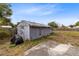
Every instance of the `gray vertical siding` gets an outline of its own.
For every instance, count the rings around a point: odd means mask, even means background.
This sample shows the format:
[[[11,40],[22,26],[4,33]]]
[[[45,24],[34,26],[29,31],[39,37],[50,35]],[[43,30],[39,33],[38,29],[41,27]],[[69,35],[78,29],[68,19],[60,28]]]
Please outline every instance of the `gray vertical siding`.
[[[50,28],[37,27],[30,27],[30,35],[31,39],[35,39],[40,37],[45,36],[51,33],[52,32]]]
[[[44,36],[50,34],[52,32],[50,28],[41,28],[41,35]]]
[[[40,29],[38,28],[36,28],[30,27],[30,37],[31,39],[35,39],[41,37],[40,33]]]

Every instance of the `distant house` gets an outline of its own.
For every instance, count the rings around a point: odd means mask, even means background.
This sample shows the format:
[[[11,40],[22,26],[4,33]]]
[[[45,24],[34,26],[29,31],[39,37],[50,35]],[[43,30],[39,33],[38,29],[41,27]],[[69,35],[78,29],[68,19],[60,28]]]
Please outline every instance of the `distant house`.
[[[33,22],[25,21],[21,21],[17,26],[17,34],[23,38],[24,40],[35,39],[39,38],[43,36],[45,36],[51,33],[52,31],[50,27],[51,26],[46,25]]]
[[[73,28],[74,30],[78,30],[79,32],[79,26],[74,26]]]

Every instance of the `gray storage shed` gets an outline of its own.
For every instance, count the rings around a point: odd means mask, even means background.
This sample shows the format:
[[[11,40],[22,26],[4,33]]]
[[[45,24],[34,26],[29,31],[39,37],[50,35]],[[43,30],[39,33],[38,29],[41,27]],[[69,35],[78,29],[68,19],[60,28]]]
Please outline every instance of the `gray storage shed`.
[[[23,38],[25,40],[35,39],[40,38],[40,37],[45,36],[51,33],[52,31],[50,27],[50,26],[38,23],[27,21],[21,21],[17,26],[17,34]]]

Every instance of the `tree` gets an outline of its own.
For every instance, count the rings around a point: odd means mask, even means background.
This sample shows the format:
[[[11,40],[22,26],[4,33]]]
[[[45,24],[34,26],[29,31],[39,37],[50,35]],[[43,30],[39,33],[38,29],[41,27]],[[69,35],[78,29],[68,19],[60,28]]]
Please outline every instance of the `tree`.
[[[54,22],[51,22],[47,24],[53,28],[58,28],[58,24]]]
[[[0,25],[9,25],[11,23],[10,16],[12,15],[12,11],[10,7],[12,6],[10,4],[6,4],[2,3],[0,5]]]
[[[75,26],[73,25],[69,25],[70,28],[73,28]]]
[[[79,26],[79,22],[78,20],[75,24],[75,26]]]
[[[65,29],[69,28],[68,27],[62,24],[62,28]]]

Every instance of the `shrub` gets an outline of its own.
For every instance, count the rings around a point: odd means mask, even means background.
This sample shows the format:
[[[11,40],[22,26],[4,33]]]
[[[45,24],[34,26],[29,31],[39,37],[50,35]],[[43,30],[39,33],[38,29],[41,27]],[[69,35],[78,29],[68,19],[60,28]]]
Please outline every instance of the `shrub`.
[[[11,35],[10,31],[4,30],[0,30],[0,37],[1,41],[2,39],[10,37]]]

